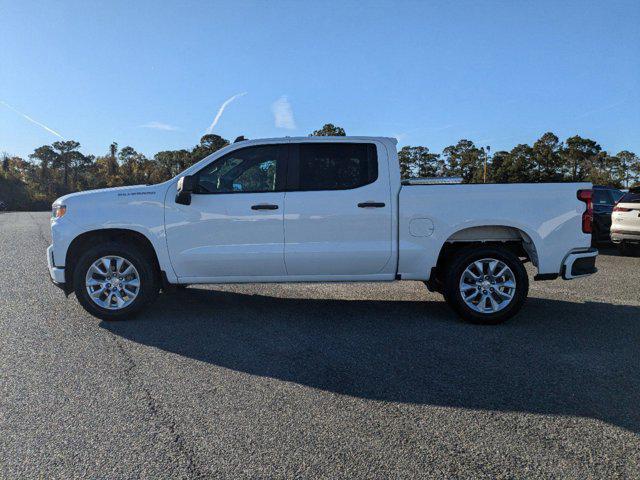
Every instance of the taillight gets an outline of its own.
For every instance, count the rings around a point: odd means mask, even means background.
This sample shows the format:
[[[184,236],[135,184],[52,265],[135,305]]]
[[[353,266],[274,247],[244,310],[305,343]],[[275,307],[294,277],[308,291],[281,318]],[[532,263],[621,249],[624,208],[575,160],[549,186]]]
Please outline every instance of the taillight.
[[[592,233],[593,213],[593,203],[592,205],[593,191],[590,189],[586,190],[579,190],[577,193],[577,198],[581,201],[585,202],[586,206],[586,209],[582,216],[582,231],[585,233]]]
[[[628,212],[632,210],[633,209],[622,207],[618,207],[620,206],[615,205],[613,209],[613,212]]]

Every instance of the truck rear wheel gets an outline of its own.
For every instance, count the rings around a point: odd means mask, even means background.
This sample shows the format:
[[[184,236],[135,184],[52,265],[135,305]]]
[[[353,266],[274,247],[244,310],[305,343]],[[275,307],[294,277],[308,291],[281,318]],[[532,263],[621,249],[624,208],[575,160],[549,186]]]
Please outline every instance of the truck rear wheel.
[[[445,299],[463,319],[476,324],[499,324],[514,316],[521,308],[528,294],[528,278],[526,270],[518,257],[507,249],[497,246],[473,247],[460,251],[457,257],[450,263],[445,276]]]
[[[83,308],[93,315],[104,320],[122,320],[130,318],[155,299],[159,291],[159,286],[157,276],[154,271],[153,262],[132,245],[116,243],[108,243],[94,246],[81,256],[74,270],[74,287],[76,296]]]

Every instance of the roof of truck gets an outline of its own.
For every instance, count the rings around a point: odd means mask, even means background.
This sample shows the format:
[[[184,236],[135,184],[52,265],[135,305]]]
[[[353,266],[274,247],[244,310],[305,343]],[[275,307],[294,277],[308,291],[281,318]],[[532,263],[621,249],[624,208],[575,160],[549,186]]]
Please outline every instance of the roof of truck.
[[[372,136],[309,136],[302,136],[294,137],[288,136],[284,137],[262,138],[240,140],[238,143],[245,142],[253,142],[257,143],[264,142],[280,142],[284,141],[291,142],[289,141],[299,142],[316,141],[320,142],[333,141],[377,141],[390,142],[397,145],[398,140],[393,137],[386,137],[380,136],[376,137]]]

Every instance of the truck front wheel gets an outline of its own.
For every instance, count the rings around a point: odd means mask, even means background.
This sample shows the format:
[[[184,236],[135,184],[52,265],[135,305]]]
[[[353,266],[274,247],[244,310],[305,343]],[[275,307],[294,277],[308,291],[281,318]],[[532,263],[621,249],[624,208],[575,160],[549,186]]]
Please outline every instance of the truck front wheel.
[[[445,297],[447,301],[462,318],[473,323],[482,324],[499,324],[516,314],[521,308],[528,294],[528,278],[526,270],[518,257],[507,249],[497,246],[471,247],[461,251],[449,265],[445,277]]]
[[[82,255],[78,261],[74,270],[74,289],[79,302],[89,313],[103,320],[122,320],[130,318],[150,302],[155,299],[158,294],[159,288],[157,276],[154,271],[153,262],[133,245],[116,243],[107,243],[94,246]]]

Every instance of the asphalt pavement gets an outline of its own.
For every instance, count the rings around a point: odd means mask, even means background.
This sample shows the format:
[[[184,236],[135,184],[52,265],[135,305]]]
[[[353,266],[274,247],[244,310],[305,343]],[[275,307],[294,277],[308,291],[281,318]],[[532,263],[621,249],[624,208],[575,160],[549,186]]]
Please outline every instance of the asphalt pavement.
[[[134,321],[105,323],[85,313],[72,295],[68,298],[49,282],[44,248],[50,243],[48,213],[0,213],[0,478],[497,478],[640,478],[640,258],[622,257],[607,249],[598,259],[599,272],[588,279],[531,283],[530,297],[521,313],[503,326],[485,327],[462,323],[439,297],[419,282],[364,284],[215,285],[166,294]]]

